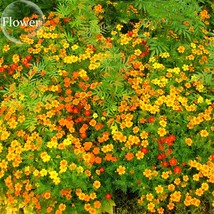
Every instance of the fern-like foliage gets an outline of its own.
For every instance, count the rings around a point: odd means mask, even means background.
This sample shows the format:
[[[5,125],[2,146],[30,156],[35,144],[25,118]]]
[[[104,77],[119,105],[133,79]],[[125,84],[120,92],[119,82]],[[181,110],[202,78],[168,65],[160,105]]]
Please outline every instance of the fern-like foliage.
[[[102,101],[100,105],[102,109],[108,113],[108,115],[113,116],[117,113],[117,108],[124,95],[131,96],[133,96],[133,93],[128,83],[124,78],[124,74],[123,74],[122,70],[127,68],[121,58],[121,57],[116,48],[112,48],[110,56],[105,60],[102,63],[99,70],[99,78],[102,84],[98,87],[95,90],[93,94],[98,96]]]

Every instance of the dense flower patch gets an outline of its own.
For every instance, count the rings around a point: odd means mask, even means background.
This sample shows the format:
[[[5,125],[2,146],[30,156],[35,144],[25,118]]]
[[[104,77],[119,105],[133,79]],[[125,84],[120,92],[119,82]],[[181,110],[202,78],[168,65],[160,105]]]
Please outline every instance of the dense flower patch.
[[[197,29],[188,21],[181,23],[187,34],[164,27],[170,23],[165,19],[148,21],[142,18],[136,7],[128,5],[127,13],[137,17],[136,21],[131,21],[129,27],[121,22],[116,24],[107,35],[97,31],[84,32],[90,28],[74,25],[72,29],[73,17],[65,17],[61,14],[52,12],[47,15],[44,26],[38,31],[35,38],[22,37],[23,45],[8,43],[2,44],[3,53],[0,59],[1,94],[0,119],[0,184],[2,197],[11,209],[16,210],[23,208],[25,212],[36,213],[95,213],[110,212],[115,200],[115,191],[120,190],[125,193],[128,189],[135,193],[139,204],[151,213],[163,213],[174,210],[179,206],[184,206],[192,210],[199,208],[205,203],[214,206],[214,166],[213,85],[212,81],[213,73],[212,61],[213,57],[214,41],[208,30],[210,16],[206,9],[194,15],[202,25]],[[107,10],[100,3],[86,9],[96,18],[97,22],[106,18]],[[113,7],[114,3],[107,3]]]

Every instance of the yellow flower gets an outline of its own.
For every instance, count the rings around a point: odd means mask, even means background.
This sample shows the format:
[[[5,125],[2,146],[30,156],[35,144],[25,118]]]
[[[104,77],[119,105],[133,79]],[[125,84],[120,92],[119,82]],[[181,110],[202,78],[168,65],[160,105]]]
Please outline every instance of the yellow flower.
[[[204,102],[204,98],[201,96],[199,96],[197,101],[199,102],[197,103],[203,103]]]
[[[71,140],[69,139],[64,139],[63,143],[66,147],[67,146],[71,145]]]
[[[97,196],[96,197],[96,193],[90,193],[90,199],[94,200]]]
[[[165,128],[158,128],[158,134],[162,137],[166,135],[166,133],[167,133]]]
[[[113,36],[117,34],[117,31],[111,31],[111,35]]]
[[[185,47],[183,46],[179,46],[177,49],[179,53],[184,53],[185,49]]]
[[[97,113],[94,113],[92,117],[95,119],[99,116],[98,115]]]
[[[202,183],[201,188],[205,191],[207,191],[209,189],[209,185],[206,183]]]
[[[171,55],[167,52],[163,52],[165,53],[162,53],[161,52],[160,57],[165,58],[167,58]]]
[[[179,185],[181,181],[180,178],[176,178],[174,181],[174,184]]]
[[[201,130],[200,133],[201,137],[206,137],[210,134],[205,130]]]
[[[188,146],[191,146],[192,144],[193,143],[191,138],[187,138],[186,137],[185,142]]]
[[[60,183],[60,179],[61,178],[57,177],[53,179],[53,183],[56,185],[58,185]]]
[[[194,48],[196,48],[196,44],[195,43],[191,43],[191,47]]]
[[[50,141],[47,143],[47,147],[50,148],[57,148],[58,144],[56,141]]]
[[[169,203],[167,206],[169,210],[173,210],[174,208],[174,203]]]
[[[174,191],[175,187],[175,185],[174,184],[170,184],[169,183],[168,188],[170,191]]]
[[[50,178],[53,179],[57,178],[58,177],[58,173],[57,172],[53,170],[54,171],[49,171]]]
[[[150,202],[147,206],[148,210],[152,212],[153,212],[155,207],[154,203],[152,203]]]
[[[40,173],[38,170],[35,170],[33,173],[33,174],[36,178]]]
[[[159,193],[163,193],[163,187],[161,185],[157,185],[159,186],[155,187],[155,191],[159,194]]]
[[[85,70],[81,69],[80,69],[79,73],[80,77],[87,77],[87,72]]]
[[[4,45],[3,50],[3,52],[6,52],[10,50],[10,49],[9,45]]]
[[[47,175],[47,170],[46,169],[42,169],[40,172],[40,174],[42,177]]]
[[[98,189],[101,185],[100,181],[96,181],[98,180],[94,181],[93,186],[94,188]]]
[[[122,25],[118,24],[116,27],[116,29],[120,31],[123,27]]]
[[[183,175],[183,179],[186,183],[189,179],[189,178],[186,174],[184,177]]]
[[[137,49],[135,51],[135,55],[138,56],[140,56],[141,52],[142,54],[141,50]]]
[[[167,122],[163,120],[162,120],[158,122],[160,123],[159,124],[164,127],[166,127]]]
[[[151,193],[147,193],[149,194],[146,194],[146,198],[148,201],[152,201],[154,197]]]
[[[79,48],[79,46],[75,44],[76,45],[71,46],[72,50],[75,50]]]
[[[14,63],[18,63],[20,60],[20,58],[18,54],[14,54],[12,58],[12,59]]]
[[[77,168],[77,172],[80,174],[81,172],[82,174],[84,170],[82,166],[78,166]]]
[[[10,133],[6,131],[3,131],[0,137],[1,140],[6,140],[10,135]]]
[[[51,157],[49,156],[47,152],[42,152],[40,155],[41,158],[43,162],[48,162],[49,161]]]
[[[144,158],[144,153],[140,151],[139,150],[136,154],[137,159],[139,160]]]
[[[182,68],[184,71],[188,71],[189,70],[189,66],[185,64],[182,66]]]
[[[123,166],[119,166],[117,169],[118,174],[120,175],[125,174],[125,170],[127,169]]]
[[[153,64],[153,68],[156,69],[164,69],[165,67],[163,64],[156,62]]]
[[[148,132],[144,131],[142,131],[140,135],[141,139],[147,139],[148,137]]]
[[[181,198],[181,196],[182,196],[180,191],[176,191],[170,195],[170,200],[172,201],[179,202]]]
[[[65,42],[63,44],[63,48],[65,49],[69,47],[69,43]]]
[[[209,105],[212,103],[209,99],[206,99],[205,102]]]
[[[125,45],[128,44],[131,39],[131,38],[125,35],[121,35],[120,43],[121,45]]]
[[[73,55],[69,56],[64,57],[63,61],[65,62],[63,63],[71,64],[78,61],[78,57]]]
[[[194,174],[193,177],[194,182],[195,181],[199,181],[199,174]]]
[[[170,178],[169,177],[169,172],[162,172],[161,178],[162,177],[164,179]]]
[[[153,172],[149,169],[145,169],[145,171],[143,173],[144,176],[148,178],[151,177],[152,173]]]
[[[144,37],[149,37],[150,36],[150,32],[144,32],[143,36],[144,34]]]
[[[174,69],[173,67],[173,71],[175,74],[179,74],[180,72],[180,68],[179,67],[175,67]]]
[[[90,69],[88,70],[94,70],[100,66],[100,63],[91,63],[88,68]]]
[[[202,188],[198,188],[198,190],[197,188],[195,192],[197,196],[202,196],[204,192]]]

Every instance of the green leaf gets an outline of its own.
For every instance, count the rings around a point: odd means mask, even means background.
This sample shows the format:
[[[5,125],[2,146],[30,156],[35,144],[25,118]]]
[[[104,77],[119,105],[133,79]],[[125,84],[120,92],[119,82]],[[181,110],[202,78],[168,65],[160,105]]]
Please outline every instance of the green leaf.
[[[101,207],[98,211],[98,213],[101,213],[99,214],[107,212],[109,214],[113,214],[114,212],[114,206],[116,206],[115,202],[112,200],[111,199],[109,200],[104,199],[104,201],[103,199],[101,203],[102,205]]]

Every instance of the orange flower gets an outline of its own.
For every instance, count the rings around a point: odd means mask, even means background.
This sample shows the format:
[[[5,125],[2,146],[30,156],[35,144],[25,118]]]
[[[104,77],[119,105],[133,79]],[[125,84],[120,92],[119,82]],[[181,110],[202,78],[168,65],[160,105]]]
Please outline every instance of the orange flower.
[[[66,160],[62,160],[61,162],[60,160],[60,166],[62,167],[66,167],[67,165],[67,161]]]
[[[92,206],[88,203],[84,205],[84,209],[87,211],[89,211],[89,210],[91,207]]]
[[[207,10],[204,10],[200,12],[200,15],[202,19],[209,19],[210,17],[210,15],[209,15]]]
[[[89,151],[90,150],[92,146],[92,142],[86,142],[82,145],[84,145],[84,149],[85,151]]]
[[[127,153],[125,156],[125,158],[129,161],[133,159],[134,158],[134,154],[132,153]]]
[[[64,196],[67,194],[67,190],[63,189],[59,192]]]
[[[100,130],[103,126],[103,124],[101,123],[99,123],[95,125],[95,129],[96,131]]]
[[[95,163],[100,164],[102,161],[103,160],[99,157],[96,157],[95,159]]]
[[[92,119],[89,123],[90,125],[94,127],[96,124],[96,120]]]
[[[46,210],[47,213],[51,213],[53,209],[52,207],[48,207]]]
[[[43,196],[46,200],[50,198],[51,197],[51,193],[52,192],[48,191],[44,193]]]
[[[95,147],[93,150],[93,153],[96,155],[100,153],[100,148],[99,147]]]
[[[101,206],[101,202],[99,201],[95,201],[94,204],[94,208],[99,209]]]

